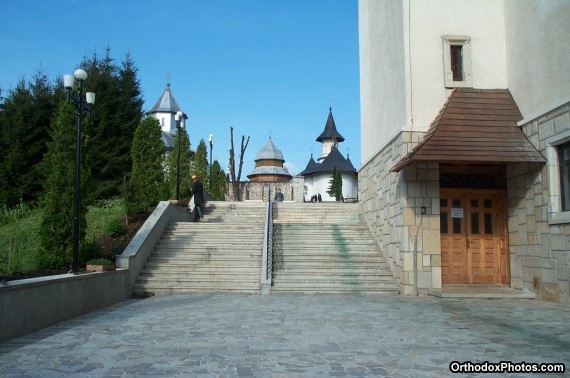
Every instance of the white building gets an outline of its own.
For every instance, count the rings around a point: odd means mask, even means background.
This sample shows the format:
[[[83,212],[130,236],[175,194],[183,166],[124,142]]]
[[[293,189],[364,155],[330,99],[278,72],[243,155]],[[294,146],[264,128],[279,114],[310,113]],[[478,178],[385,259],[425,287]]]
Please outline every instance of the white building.
[[[323,201],[336,201],[335,197],[328,194],[328,192],[334,168],[341,171],[342,183],[342,194],[344,199],[357,199],[357,173],[349,157],[344,158],[338,149],[338,144],[345,140],[337,130],[332,113],[332,108],[330,108],[327,120],[323,132],[315,139],[322,144],[322,154],[316,161],[311,157],[305,169],[299,175],[304,177],[304,185],[306,188],[306,193],[309,198],[320,194]]]
[[[155,118],[159,121],[162,131],[162,138],[161,138],[165,145],[166,151],[168,153],[172,150],[174,143],[173,137],[176,135],[177,127],[175,116],[178,111],[182,111],[175,98],[170,88],[170,83],[167,83],[166,88],[155,104],[146,114]],[[185,130],[185,120],[189,118],[183,111],[183,116],[181,120],[181,128]]]
[[[542,299],[569,303],[570,217],[570,72],[567,68],[570,58],[570,2],[566,0],[382,0],[359,0],[359,20],[361,75],[361,121],[362,167],[359,171],[359,196],[364,216],[405,295],[426,294],[447,285],[495,284],[532,292]]]

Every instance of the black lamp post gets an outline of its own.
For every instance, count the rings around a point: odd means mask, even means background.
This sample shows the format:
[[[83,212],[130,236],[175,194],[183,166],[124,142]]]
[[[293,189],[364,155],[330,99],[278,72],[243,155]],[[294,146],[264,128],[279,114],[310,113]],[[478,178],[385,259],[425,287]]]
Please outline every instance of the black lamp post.
[[[180,167],[181,145],[181,120],[183,117],[183,113],[179,110],[175,115],[178,139],[178,148],[177,167],[177,171],[176,192],[176,196],[178,203],[179,207],[180,205]]]
[[[82,69],[76,69],[73,75],[64,75],[64,86],[67,91],[68,102],[73,102],[77,107],[76,145],[76,161],[75,184],[74,232],[72,270],[73,274],[77,274],[79,269],[79,244],[80,222],[80,198],[81,154],[81,141],[83,113],[85,110],[91,115],[92,108],[95,102],[95,93],[87,92],[85,101],[83,98],[83,82],[87,77],[86,71]],[[78,94],[71,93],[76,79],[78,83]]]
[[[213,141],[213,134],[209,134],[210,154],[209,173],[209,190],[211,193],[212,189],[212,179],[211,175],[212,163],[212,159]]]

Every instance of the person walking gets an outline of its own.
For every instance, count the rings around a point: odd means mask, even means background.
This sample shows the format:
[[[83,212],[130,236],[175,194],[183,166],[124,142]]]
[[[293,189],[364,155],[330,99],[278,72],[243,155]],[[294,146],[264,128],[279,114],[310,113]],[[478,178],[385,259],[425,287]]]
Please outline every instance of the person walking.
[[[195,205],[193,213],[194,215],[194,221],[197,222],[203,217],[204,205],[205,202],[204,197],[204,192],[203,185],[199,178],[195,174],[192,177],[193,186],[192,184],[192,192],[194,199],[194,205]]]
[[[282,193],[280,188],[278,188],[276,193],[275,196],[274,201],[277,202],[282,202],[284,201],[284,197],[283,193]]]

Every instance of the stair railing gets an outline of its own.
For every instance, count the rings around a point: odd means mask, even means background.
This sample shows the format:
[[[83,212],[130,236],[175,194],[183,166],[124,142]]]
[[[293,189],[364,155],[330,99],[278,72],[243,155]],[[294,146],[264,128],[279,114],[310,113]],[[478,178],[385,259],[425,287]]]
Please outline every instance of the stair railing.
[[[269,184],[266,214],[266,219],[264,227],[264,241],[262,258],[261,281],[261,290],[262,294],[269,294],[272,280],[272,262],[273,258],[272,254],[273,244],[273,206],[271,198],[271,187]]]

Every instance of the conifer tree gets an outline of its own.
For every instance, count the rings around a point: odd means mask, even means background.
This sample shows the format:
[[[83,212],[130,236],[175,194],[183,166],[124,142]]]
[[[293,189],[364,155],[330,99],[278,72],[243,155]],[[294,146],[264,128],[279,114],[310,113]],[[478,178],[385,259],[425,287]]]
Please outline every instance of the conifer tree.
[[[334,166],[331,178],[327,192],[330,196],[335,197],[336,202],[341,200],[342,192],[342,172]]]
[[[94,186],[90,192],[89,199],[106,198],[121,194],[121,185],[131,173],[132,165],[130,153],[135,131],[142,117],[142,99],[140,85],[136,76],[137,70],[129,54],[120,69],[116,64],[110,53],[110,48],[106,48],[104,55],[100,57],[95,54],[90,58],[84,58],[81,67],[87,71],[88,77],[84,84],[85,90],[95,92],[97,99],[92,116],[92,128],[84,130],[90,138],[91,156],[97,156],[97,162],[93,166],[93,182]]]
[[[46,74],[37,70],[31,83],[27,83],[23,78],[14,90],[6,98],[0,111],[0,150],[2,154],[0,161],[0,185],[3,189],[0,194],[0,205],[10,208],[22,201],[29,203],[37,201],[42,193],[43,170],[40,164],[47,150],[47,143],[49,139],[49,126],[59,100],[55,97],[53,87],[48,81]]]
[[[176,199],[177,175],[177,170],[180,168],[180,197],[181,203],[184,198],[189,198],[192,183],[191,178],[192,171],[191,166],[191,161],[190,140],[185,128],[181,128],[180,138],[178,137],[178,130],[174,136],[174,141],[172,150],[169,152],[167,160],[168,162],[168,176],[169,198],[172,199]],[[178,145],[180,139],[180,166],[178,167]]]
[[[214,200],[220,201],[225,199],[226,187],[226,175],[222,169],[218,161],[215,160],[212,165],[210,174],[212,183],[209,193],[211,194]]]
[[[161,199],[165,181],[164,168],[164,144],[161,139],[162,135],[160,125],[158,120],[152,117],[148,117],[141,121],[135,133],[131,154],[133,163],[132,175],[128,186],[127,195],[127,213],[133,215],[145,212],[147,209],[155,207]]]
[[[75,107],[66,102],[62,102],[51,128],[52,141],[49,145],[46,163],[50,166],[49,175],[45,183],[45,202],[43,218],[40,231],[41,244],[39,260],[42,267],[49,268],[59,268],[69,265],[71,261],[73,248],[73,232],[75,175],[76,163],[75,153],[76,139],[75,129],[76,111]],[[81,168],[81,180],[80,227],[79,239],[81,245],[85,237],[87,208],[84,201],[89,171],[82,163]]]
[[[0,113],[0,151],[2,151],[2,157],[0,160],[0,186],[3,188],[0,191],[0,204],[9,208],[17,205],[23,196],[23,192],[21,188],[21,178],[20,163],[24,160],[25,148],[23,141],[22,134],[26,129],[26,114],[32,110],[32,96],[26,85],[25,81],[21,80],[16,87],[4,101],[2,110]]]
[[[204,139],[201,139],[196,150],[194,158],[194,163],[192,169],[192,174],[198,176],[204,185],[208,192],[210,192],[210,188],[207,188],[209,184],[208,169],[208,157],[207,148]]]

